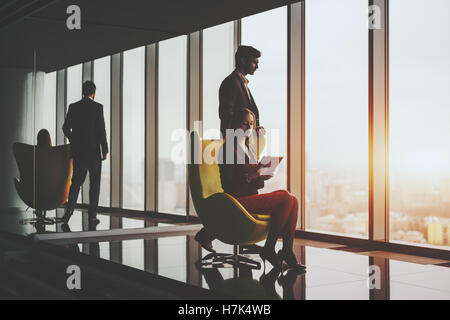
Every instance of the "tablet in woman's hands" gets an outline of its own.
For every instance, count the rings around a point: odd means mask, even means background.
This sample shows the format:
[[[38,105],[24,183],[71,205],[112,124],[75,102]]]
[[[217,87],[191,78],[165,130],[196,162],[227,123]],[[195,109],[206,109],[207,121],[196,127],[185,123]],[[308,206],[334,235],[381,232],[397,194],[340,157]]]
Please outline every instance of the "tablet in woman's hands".
[[[265,156],[261,159],[260,163],[264,166],[269,166],[272,164],[278,165],[283,159],[285,157],[281,156]]]
[[[262,177],[266,175],[269,176],[273,176],[279,164],[283,159],[283,156],[264,156],[262,160],[260,162],[261,167],[258,171]]]

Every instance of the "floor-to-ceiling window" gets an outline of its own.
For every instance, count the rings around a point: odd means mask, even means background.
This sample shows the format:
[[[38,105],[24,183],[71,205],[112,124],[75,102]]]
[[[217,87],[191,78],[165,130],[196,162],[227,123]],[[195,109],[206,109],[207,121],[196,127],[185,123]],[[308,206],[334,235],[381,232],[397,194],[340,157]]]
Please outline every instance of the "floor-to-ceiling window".
[[[368,2],[364,0],[315,0],[306,2],[306,112],[305,116],[306,148],[305,152],[306,164],[306,229],[324,232],[333,232],[367,237],[368,233],[368,17]]]
[[[220,122],[218,110],[219,106],[219,88],[224,78],[230,74],[234,68],[234,23],[230,22],[203,30],[203,51],[202,55],[203,61],[202,69],[203,73],[202,77],[203,89],[203,137],[207,139],[212,138],[216,139],[220,138]]]
[[[187,39],[186,35],[159,42],[158,63],[158,211],[163,213],[182,214],[186,214],[186,171],[185,158],[182,152],[178,152],[181,145],[185,145],[186,121],[187,56]]]
[[[178,236],[176,237],[164,237],[158,239],[158,275],[168,277],[183,282],[187,281],[186,267],[187,259],[187,248],[186,244],[187,238],[186,236]],[[170,224],[159,223],[157,227],[166,227],[171,226]]]
[[[448,122],[450,118],[450,2],[446,0],[432,0],[425,2],[414,0],[390,0],[390,38],[389,49],[390,57],[389,151],[390,167],[389,173],[390,191],[390,239],[402,241],[450,247],[450,149],[449,145],[450,129]]]
[[[82,96],[82,63],[74,66],[67,68],[67,90],[66,94],[67,108],[71,104],[81,100]]]
[[[122,129],[123,185],[123,207],[129,209],[144,210],[145,178],[145,47],[141,47],[123,52],[123,106],[122,121],[123,125]]]
[[[49,73],[39,72],[37,74],[37,81],[35,111],[35,122],[34,143],[37,144],[37,135],[40,130],[44,129],[48,131],[50,135],[52,145],[56,147],[56,72]],[[46,212],[46,217],[56,217],[56,210],[50,210]],[[48,231],[56,231],[56,225],[51,225],[46,227]],[[62,130],[62,128],[58,128],[58,130]]]
[[[133,239],[131,240],[126,240],[122,241],[122,263],[125,265],[142,270],[145,270],[145,257],[144,253],[145,247],[143,239]],[[122,227],[125,229],[144,228],[145,224],[143,220],[132,219],[126,218],[122,218]]]
[[[445,121],[449,117],[450,51],[450,5],[444,0],[431,0],[425,5],[416,0],[394,0],[389,4],[389,72],[390,76],[389,125],[389,196],[390,240],[450,246],[450,165],[450,154],[444,140],[450,133]],[[369,44],[367,22],[368,0],[306,0],[306,112],[305,116],[306,150],[306,230],[368,237],[368,140],[368,94]],[[267,129],[268,143],[265,154],[286,156],[275,177],[267,182],[263,193],[287,187],[287,122],[288,34],[287,8],[283,7],[241,19],[241,44],[254,46],[262,52],[259,67],[254,76],[249,76],[249,87],[260,111],[261,124]],[[187,67],[187,36],[182,36],[160,42],[158,46],[158,89],[157,93],[158,163],[157,181],[158,187],[157,211],[184,215],[186,211],[186,171],[177,148],[183,142],[180,133],[186,129]],[[145,47],[123,53],[123,208],[144,210],[145,167]],[[205,138],[219,138],[218,92],[221,81],[234,69],[234,23],[230,22],[203,30],[202,41],[202,113]],[[104,105],[108,142],[110,137],[110,57],[94,61],[94,80],[97,85],[96,100]],[[82,65],[67,68],[67,105],[81,99]],[[110,160],[103,162],[101,205],[110,206]],[[49,104],[53,105],[56,94],[52,87],[57,78],[55,73],[45,75],[45,96],[51,97]],[[35,127],[48,127],[54,142],[55,121],[38,112]],[[421,21],[421,27],[417,29],[417,21]]]
[[[287,184],[287,70],[287,6],[276,9],[242,19],[242,45],[250,45],[261,51],[262,55],[259,59],[259,67],[252,76],[248,75],[250,90],[258,107],[260,116],[260,124],[267,130],[267,146],[262,154],[275,156],[282,155],[284,159],[278,168],[277,172],[273,178],[265,182],[265,187],[261,192],[268,192],[280,189],[285,189]]]
[[[36,97],[35,120],[35,134],[34,138],[36,139],[38,133],[41,129],[45,129],[49,132],[53,146],[56,145],[56,72],[48,73],[39,72],[37,75],[38,76]],[[41,83],[44,87],[39,87]],[[62,130],[60,127],[58,130]]]
[[[110,126],[111,120],[110,116],[111,84],[111,60],[109,56],[94,61],[94,78],[93,80],[96,85],[96,90],[95,101],[103,105],[104,121],[108,144],[110,144]],[[102,162],[101,183],[101,189],[99,201],[99,205],[109,207],[110,205],[110,174],[111,176],[110,167],[110,154],[108,158]]]
[[[74,66],[67,68],[67,89],[66,93],[67,111],[70,104],[74,103],[82,99],[82,76],[83,71],[82,64],[79,64]],[[80,188],[80,192],[77,200],[77,204],[82,202],[82,193]],[[69,139],[65,138],[67,144]]]

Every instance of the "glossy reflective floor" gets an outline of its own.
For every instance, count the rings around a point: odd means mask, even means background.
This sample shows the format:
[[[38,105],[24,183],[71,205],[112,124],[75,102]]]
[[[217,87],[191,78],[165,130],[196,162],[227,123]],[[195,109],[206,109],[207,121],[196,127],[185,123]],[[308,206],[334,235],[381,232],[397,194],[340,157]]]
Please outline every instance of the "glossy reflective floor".
[[[73,234],[73,239],[58,245],[96,257],[208,289],[224,293],[237,299],[304,299],[308,300],[325,299],[446,299],[450,299],[450,261],[440,260],[379,251],[366,251],[361,248],[353,248],[336,244],[296,239],[295,248],[297,259],[307,266],[306,272],[299,274],[285,269],[280,275],[267,263],[266,267],[255,270],[243,267],[237,269],[230,266],[222,268],[200,268],[197,262],[208,254],[194,239],[195,232],[180,231],[166,236],[148,236],[123,240],[118,237],[112,237],[106,240],[89,242],[76,238],[81,231],[88,231],[86,211],[77,210],[69,222],[69,228],[61,228],[61,224],[42,226],[20,224],[21,220],[32,217],[30,212],[4,214],[0,215],[0,229],[24,235],[56,233]],[[185,224],[139,217],[132,218],[115,215],[98,214],[100,223],[95,230],[102,231],[120,228],[124,229],[141,228],[152,226],[181,228]],[[233,253],[233,247],[216,240],[212,243],[217,251],[223,253]],[[249,258],[262,262],[257,254],[248,254]]]
[[[287,270],[280,274],[274,271],[267,262],[267,269],[252,270],[244,267],[238,268],[229,267],[219,268],[199,268],[197,261],[209,253],[198,246],[192,235],[181,235],[154,239],[138,239],[119,241],[107,241],[92,243],[78,243],[74,249],[101,258],[197,286],[221,292],[239,299],[356,299],[360,300],[377,299],[450,299],[450,270],[448,261],[402,255],[394,255],[384,252],[356,252],[355,248],[348,248],[337,245],[307,241],[299,239],[295,240],[295,250],[298,260],[307,265],[307,272],[300,274]],[[214,246],[219,252],[232,253],[234,249],[215,240]],[[369,288],[369,266],[375,266],[377,277],[372,279],[372,289]],[[261,262],[258,255],[251,254],[247,256]]]
[[[87,210],[75,210],[68,223],[68,230],[64,227],[62,223],[49,224],[29,222],[29,220],[35,218],[32,209],[27,210],[11,209],[6,209],[0,212],[0,230],[20,235],[27,236],[35,234],[50,233],[55,233],[89,231]],[[103,230],[140,228],[157,225],[159,223],[164,223],[168,225],[185,224],[166,219],[147,218],[142,216],[138,216],[133,218],[123,217],[123,215],[112,213],[100,213],[96,216],[101,222],[96,226],[96,230],[102,231]],[[65,214],[63,209],[57,209],[46,212],[46,217],[50,218],[61,217]]]

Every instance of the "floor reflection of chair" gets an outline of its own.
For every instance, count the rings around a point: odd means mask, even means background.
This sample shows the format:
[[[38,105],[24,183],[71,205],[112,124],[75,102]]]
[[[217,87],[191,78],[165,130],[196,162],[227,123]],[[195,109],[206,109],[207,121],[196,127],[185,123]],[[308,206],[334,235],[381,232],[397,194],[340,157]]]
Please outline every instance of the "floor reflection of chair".
[[[305,272],[301,272],[291,269],[281,274],[279,270],[273,268],[269,273],[265,273],[257,280],[253,278],[253,270],[243,265],[234,267],[235,270],[233,278],[228,279],[224,279],[218,267],[202,267],[199,262],[195,264],[204,277],[210,289],[222,293],[229,295],[236,299],[267,300],[295,300],[296,298],[294,291],[294,287],[300,278],[302,284]],[[277,282],[283,288],[283,298],[276,292],[275,285]]]
[[[224,279],[222,272],[230,269],[220,259],[208,263],[204,263],[206,259],[212,260],[214,255],[209,253],[202,259],[195,262],[195,267],[204,278],[210,289],[233,297],[237,299],[246,299],[277,300],[281,299],[286,300],[301,300],[305,299],[305,271],[297,271],[294,269],[281,270],[273,268],[267,273],[264,272],[258,279],[258,271],[251,266],[242,263],[232,265],[233,273],[230,278]],[[282,289],[282,299],[276,288],[277,283]],[[229,275],[229,272],[224,273]]]
[[[218,267],[209,267],[207,268],[201,267],[200,263],[196,263],[196,266],[200,271],[204,277],[208,285],[210,290],[216,291],[230,296],[236,299],[251,300],[277,300],[281,299],[275,290],[274,284],[277,277],[270,277],[271,280],[273,278],[273,284],[267,282],[269,278],[264,281],[253,279],[253,273],[251,268],[244,265],[239,266],[234,266],[235,272],[235,277],[228,279],[224,279]],[[278,271],[273,269],[273,272],[278,273]]]

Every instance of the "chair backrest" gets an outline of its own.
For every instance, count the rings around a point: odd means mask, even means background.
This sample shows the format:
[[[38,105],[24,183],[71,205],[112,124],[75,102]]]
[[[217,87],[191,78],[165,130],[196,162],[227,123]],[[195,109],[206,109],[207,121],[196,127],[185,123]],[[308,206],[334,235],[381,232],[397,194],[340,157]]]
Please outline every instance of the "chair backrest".
[[[191,132],[191,161],[188,167],[189,177],[189,181],[192,197],[196,208],[201,206],[201,201],[216,193],[224,193],[221,182],[219,166],[217,161],[220,149],[223,143],[223,140],[201,140],[196,132]]]
[[[67,200],[70,187],[72,172],[72,161],[70,158],[70,145],[65,145],[53,147],[35,146],[16,142],[13,146],[14,155],[19,169],[20,179],[16,184],[17,191],[24,202],[29,206],[36,209],[45,210],[49,210],[54,209],[61,205]]]

